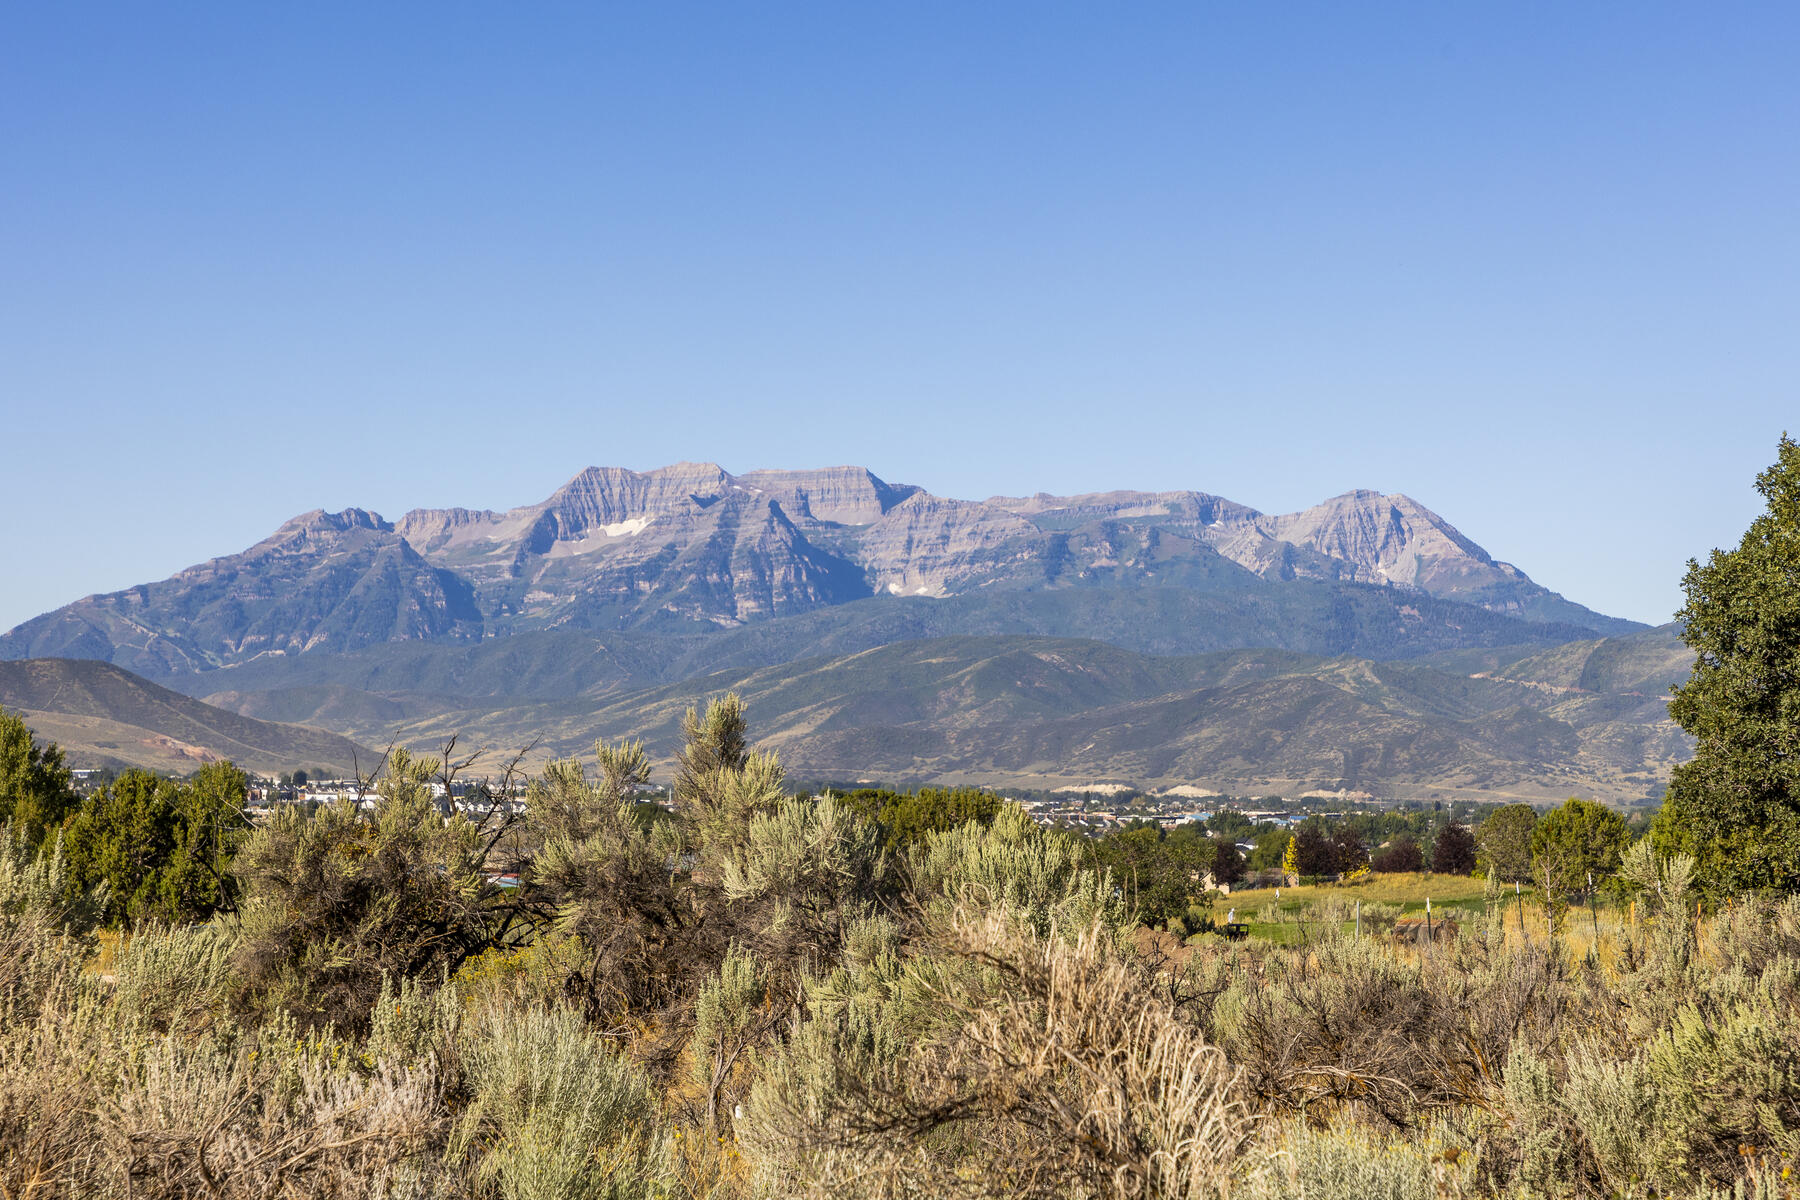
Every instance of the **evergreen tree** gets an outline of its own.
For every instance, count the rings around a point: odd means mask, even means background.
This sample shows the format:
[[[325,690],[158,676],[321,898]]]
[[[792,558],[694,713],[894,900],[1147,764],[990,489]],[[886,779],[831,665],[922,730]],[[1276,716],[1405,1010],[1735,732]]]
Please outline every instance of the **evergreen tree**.
[[[62,752],[52,743],[38,744],[22,719],[0,708],[0,823],[13,822],[15,836],[22,836],[28,846],[36,846],[52,835],[76,803],[69,770],[64,764]]]
[[[1668,795],[1653,835],[1660,850],[1694,855],[1702,885],[1716,894],[1763,888],[1800,889],[1800,445],[1783,435],[1776,463],[1758,477],[1757,487],[1769,505],[1734,550],[1714,550],[1705,566],[1690,560],[1684,582],[1687,600],[1678,616],[1686,643],[1698,654],[1691,677],[1676,690],[1669,715],[1697,741],[1694,757],[1674,770]]]
[[[72,889],[90,890],[103,882],[107,888],[104,922],[115,927],[156,906],[160,870],[173,851],[179,785],[144,769],[127,770],[107,788],[88,796],[67,825],[65,840]]]
[[[204,919],[232,902],[236,887],[230,875],[232,859],[248,825],[243,814],[246,776],[229,763],[208,764],[186,785],[137,768],[124,773],[108,787],[87,797],[65,828],[70,886],[83,891],[106,884],[105,921],[115,927],[150,919],[178,925]]]
[[[1487,817],[1476,830],[1479,853],[1478,865],[1490,866],[1499,880],[1511,882],[1529,880],[1531,864],[1531,841],[1538,819],[1535,809],[1526,804],[1514,804],[1499,808]]]

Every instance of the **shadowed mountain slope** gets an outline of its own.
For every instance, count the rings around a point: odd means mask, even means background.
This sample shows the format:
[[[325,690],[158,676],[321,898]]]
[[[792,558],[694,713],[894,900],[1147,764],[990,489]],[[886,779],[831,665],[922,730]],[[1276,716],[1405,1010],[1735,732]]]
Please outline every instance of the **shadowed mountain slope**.
[[[540,756],[586,754],[595,738],[644,737],[659,758],[673,754],[685,710],[729,689],[745,696],[758,742],[779,749],[792,771],[816,777],[897,781],[1080,782],[1107,778],[1149,785],[1185,783],[1237,792],[1349,787],[1391,798],[1485,793],[1550,801],[1573,794],[1634,801],[1652,795],[1688,743],[1665,716],[1661,695],[1567,689],[1536,678],[1527,658],[1508,665],[1516,678],[1473,677],[1420,665],[1263,649],[1188,656],[1149,656],[1092,641],[1010,636],[924,639],[761,668],[724,671],[665,686],[603,695],[468,705],[445,713],[403,698],[389,711],[356,710],[371,701],[339,693],[285,691],[212,697],[259,713],[329,720],[363,737],[427,744],[456,731],[482,745],[510,749],[542,737]]]
[[[302,767],[348,773],[358,758],[366,769],[379,758],[341,735],[317,729],[269,722],[221,709],[159,686],[110,664],[84,660],[47,659],[0,662],[0,707],[20,713],[40,738],[58,743],[74,766],[143,766],[185,773],[214,760],[229,759],[247,769],[273,774]]]

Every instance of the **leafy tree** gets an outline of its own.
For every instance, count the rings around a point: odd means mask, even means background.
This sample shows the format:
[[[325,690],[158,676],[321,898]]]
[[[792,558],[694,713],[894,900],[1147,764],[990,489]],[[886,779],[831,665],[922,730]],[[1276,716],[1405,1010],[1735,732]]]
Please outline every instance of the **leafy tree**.
[[[1373,870],[1382,873],[1394,873],[1417,872],[1423,870],[1423,852],[1418,842],[1410,835],[1401,835],[1382,848],[1374,855],[1371,864]]]
[[[1213,841],[1213,857],[1211,869],[1215,882],[1223,884],[1236,884],[1245,877],[1245,859],[1233,842],[1222,837]]]
[[[1703,886],[1718,894],[1761,888],[1800,889],[1800,445],[1784,434],[1776,463],[1758,477],[1757,486],[1769,506],[1752,524],[1735,550],[1714,550],[1705,566],[1690,560],[1684,582],[1687,602],[1677,615],[1685,642],[1697,652],[1690,680],[1676,689],[1669,715],[1697,741],[1693,759],[1675,768],[1653,839],[1664,852],[1693,854]]]
[[[1319,820],[1310,820],[1302,824],[1294,836],[1293,871],[1302,877],[1332,875],[1340,871],[1339,847]]]
[[[0,708],[0,823],[13,822],[15,834],[23,837],[28,846],[38,846],[52,831],[59,827],[77,800],[61,750],[52,743],[38,744],[22,719]]]
[[[1618,870],[1627,838],[1624,819],[1615,812],[1599,803],[1573,798],[1538,821],[1532,837],[1532,878],[1546,885],[1547,894],[1554,897],[1588,893],[1590,874],[1595,884]]]
[[[1355,827],[1348,823],[1340,823],[1332,831],[1331,837],[1335,851],[1335,870],[1340,873],[1352,871],[1368,863],[1369,853],[1365,843]]]
[[[1477,854],[1476,840],[1467,827],[1457,822],[1451,822],[1442,829],[1434,840],[1432,858],[1432,870],[1437,873],[1466,876],[1475,869]]]
[[[1538,821],[1537,811],[1527,804],[1514,804],[1499,808],[1487,817],[1475,831],[1479,850],[1477,865],[1491,867],[1498,879],[1505,881],[1527,881],[1531,876],[1532,836]]]
[[[1206,829],[1217,837],[1236,842],[1253,839],[1257,831],[1255,824],[1248,818],[1235,811],[1225,810],[1215,814],[1205,822]]]
[[[1249,868],[1253,871],[1274,870],[1283,866],[1284,860],[1292,835],[1286,829],[1271,829],[1258,836],[1248,861]]]
[[[1202,837],[1169,835],[1152,823],[1147,823],[1108,835],[1094,843],[1093,859],[1096,865],[1110,869],[1114,881],[1135,901],[1143,923],[1160,926],[1185,913],[1190,903],[1200,889],[1200,878],[1211,868],[1217,854],[1211,841]]]

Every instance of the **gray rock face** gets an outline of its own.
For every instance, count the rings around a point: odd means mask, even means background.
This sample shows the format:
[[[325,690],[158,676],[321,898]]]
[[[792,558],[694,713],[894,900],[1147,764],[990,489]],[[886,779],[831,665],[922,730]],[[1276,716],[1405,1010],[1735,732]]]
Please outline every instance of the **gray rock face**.
[[[1087,587],[1177,587],[1217,593],[1295,579],[1364,583],[1472,603],[1493,611],[1616,634],[1634,627],[1571,604],[1493,558],[1437,515],[1405,496],[1355,491],[1299,513],[1270,516],[1206,492],[1128,492],[962,501],[886,482],[862,467],[756,471],[734,476],[716,465],[685,463],[649,472],[589,467],[541,502],[505,512],[414,509],[396,525],[361,509],[303,514],[251,549],[188,569],[166,581],[86,599],[26,623],[0,638],[0,658],[78,654],[164,675],[246,662],[259,655],[352,650],[378,642],[477,640],[537,629],[718,628],[789,616],[882,594],[933,598]]]
[[[1412,585],[1442,597],[1525,579],[1523,574],[1509,564],[1497,562],[1443,519],[1403,494],[1387,496],[1371,491],[1353,491],[1296,514],[1260,519],[1257,526],[1274,539],[1313,550],[1349,568],[1360,581]]]

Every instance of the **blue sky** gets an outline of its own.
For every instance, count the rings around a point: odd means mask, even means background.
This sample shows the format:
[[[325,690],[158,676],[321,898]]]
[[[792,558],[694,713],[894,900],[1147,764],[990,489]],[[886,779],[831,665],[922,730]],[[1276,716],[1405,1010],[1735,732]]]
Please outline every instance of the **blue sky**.
[[[0,629],[90,592],[117,589],[253,543],[290,515],[313,508],[508,507],[541,499],[581,467],[714,460],[731,470],[854,463],[949,496],[1193,487],[1280,512],[1359,486],[1407,492],[1543,583],[1604,612],[1661,622],[1677,607],[1684,560],[1736,540],[1761,506],[1751,486],[1798,407],[1800,12],[1783,5],[467,5],[12,5],[0,21],[0,497]]]

